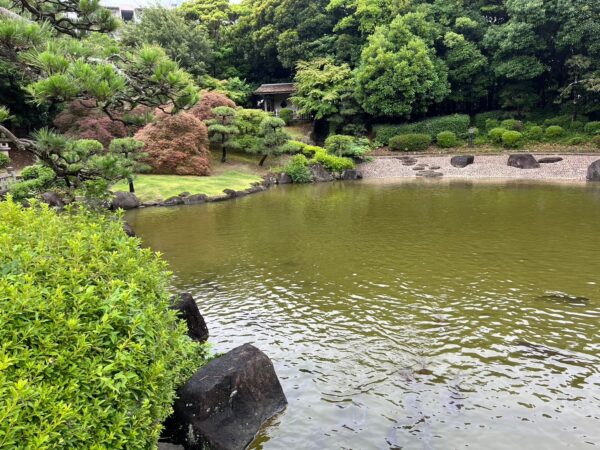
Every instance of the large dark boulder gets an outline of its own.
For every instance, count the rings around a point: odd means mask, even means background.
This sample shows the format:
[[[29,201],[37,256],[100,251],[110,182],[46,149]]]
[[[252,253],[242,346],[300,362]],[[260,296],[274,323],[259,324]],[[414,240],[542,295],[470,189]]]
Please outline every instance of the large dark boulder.
[[[120,209],[127,210],[137,208],[140,206],[140,202],[134,193],[120,191],[115,193],[111,203],[111,208],[115,210]]]
[[[188,334],[193,341],[203,342],[207,340],[209,336],[209,332],[204,319],[200,312],[196,303],[193,297],[190,293],[181,293],[178,295],[173,297],[171,309],[176,311],[179,318],[186,321],[188,329]]]
[[[347,169],[342,172],[341,179],[344,180],[353,180],[362,179],[362,174],[359,170],[353,169]]]
[[[285,408],[287,401],[270,359],[257,348],[249,344],[244,344],[213,360],[194,374],[190,380],[178,390],[177,399],[174,404],[174,414],[166,421],[164,434],[171,442],[184,445],[186,449],[243,450],[250,443],[264,422]]]
[[[61,209],[64,207],[65,203],[61,197],[60,195],[55,192],[45,192],[41,194],[41,201],[47,204],[51,207]]]
[[[507,165],[521,169],[530,169],[539,168],[540,166],[534,157],[530,154],[511,154],[508,159]]]
[[[309,169],[315,182],[328,182],[334,180],[334,176],[329,172],[325,168],[321,163],[317,163],[309,165]]]
[[[600,160],[598,160],[594,162],[588,167],[587,174],[587,180],[589,181],[593,181],[600,182]]]
[[[474,163],[474,156],[472,155],[459,155],[457,156],[452,157],[450,162],[453,167],[462,168]]]

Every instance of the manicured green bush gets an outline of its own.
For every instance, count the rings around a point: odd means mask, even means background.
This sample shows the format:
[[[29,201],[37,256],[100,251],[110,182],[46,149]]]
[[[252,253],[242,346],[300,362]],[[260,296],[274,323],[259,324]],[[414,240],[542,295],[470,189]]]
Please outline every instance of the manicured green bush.
[[[48,167],[37,164],[25,168],[22,170],[21,175],[22,180],[10,186],[10,192],[15,199],[21,201],[30,198],[32,198],[46,190],[50,189],[56,186],[59,180],[56,180],[56,175],[53,170]]]
[[[302,153],[307,146],[307,144],[299,141],[294,140],[290,140],[285,144],[286,151],[284,152],[294,154],[298,153]]]
[[[297,154],[292,158],[291,162],[286,165],[283,169],[284,172],[289,175],[294,183],[310,183],[312,180],[312,175],[308,167],[308,159],[302,154]]]
[[[596,148],[600,149],[600,134],[593,137],[591,142]]]
[[[311,145],[307,145],[303,148],[302,153],[308,157],[313,157],[316,153],[321,152],[325,152],[327,151],[323,148],[318,146]]]
[[[586,124],[585,123],[584,130],[585,132],[591,134],[600,134],[600,121],[593,121]]]
[[[293,118],[294,114],[292,110],[288,108],[284,108],[279,111],[279,118],[282,119],[288,126],[293,120]]]
[[[332,154],[340,156],[348,155],[351,151],[354,140],[354,136],[342,135],[337,134],[335,135],[330,135],[325,141],[324,145],[326,150]]]
[[[431,137],[427,134],[410,133],[412,134],[406,134],[393,137],[389,142],[389,146],[392,150],[403,151],[419,151],[426,150],[429,146],[431,142]]]
[[[584,136],[573,136],[567,140],[567,145],[572,145],[572,146],[584,144],[587,140]]]
[[[375,137],[375,141],[377,145],[383,146],[388,145],[391,138],[398,135],[409,134],[428,134],[432,140],[442,131],[452,131],[458,136],[463,137],[467,135],[470,122],[470,116],[463,114],[455,114],[451,115],[436,117],[413,123],[397,125],[383,124],[373,126]]]
[[[354,162],[349,158],[336,156],[330,154],[325,151],[317,151],[314,156],[308,163],[319,163],[323,165],[328,171],[333,172],[341,172],[347,169],[353,169],[355,166]]]
[[[513,119],[506,119],[501,122],[500,127],[504,128],[508,130],[521,131],[523,128],[523,122],[519,120]]]
[[[520,132],[512,130],[508,130],[503,133],[501,138],[503,146],[507,148],[517,148],[521,146],[523,136]]]
[[[436,143],[438,147],[443,148],[449,148],[458,146],[459,142],[456,136],[456,134],[450,131],[444,131],[439,133],[436,137]]]
[[[0,153],[0,169],[2,169],[8,166],[10,162],[10,161],[9,157],[5,154],[4,153]]]
[[[0,313],[0,415],[0,446],[5,448],[42,449],[145,449],[156,448],[163,420],[169,415],[176,388],[204,363],[205,347],[192,342],[187,335],[186,325],[169,308],[169,279],[166,265],[149,249],[140,248],[139,241],[126,237],[120,220],[70,208],[60,215],[44,205],[34,203],[27,209],[9,199],[0,204]]]
[[[551,139],[559,137],[563,135],[565,131],[563,127],[556,125],[552,125],[547,127],[545,131],[545,135],[546,137]]]
[[[489,140],[493,143],[498,144],[502,143],[502,135],[507,131],[509,131],[504,128],[499,127],[491,129],[488,133],[488,136]]]
[[[537,126],[533,126],[526,130],[526,134],[525,132],[527,138],[533,141],[538,141],[542,139],[543,137],[544,132],[543,127],[535,125]]]
[[[569,128],[572,121],[572,120],[571,116],[567,115],[559,115],[561,116],[556,116],[551,118],[545,119],[543,123],[545,127],[555,126],[559,126],[565,128]]]
[[[485,124],[485,129],[488,131],[494,128],[496,128],[500,127],[500,123],[498,120],[494,119],[486,119]]]

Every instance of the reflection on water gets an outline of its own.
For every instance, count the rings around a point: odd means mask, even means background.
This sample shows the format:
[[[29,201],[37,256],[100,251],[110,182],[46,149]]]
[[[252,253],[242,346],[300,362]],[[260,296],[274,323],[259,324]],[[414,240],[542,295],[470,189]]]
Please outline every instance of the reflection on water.
[[[207,320],[216,349],[222,351],[252,341],[272,358],[289,400],[289,408],[264,429],[253,446],[266,449],[310,449],[587,448],[600,443],[600,190],[591,187],[524,184],[520,183],[476,185],[460,182],[387,184],[343,183],[309,186],[289,186],[226,203],[135,211],[127,217],[146,245],[164,253],[175,274],[175,289],[193,292]]]

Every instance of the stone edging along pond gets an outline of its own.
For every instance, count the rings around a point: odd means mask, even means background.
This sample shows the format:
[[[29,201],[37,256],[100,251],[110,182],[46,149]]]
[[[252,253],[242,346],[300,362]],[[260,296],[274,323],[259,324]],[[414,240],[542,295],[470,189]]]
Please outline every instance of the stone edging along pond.
[[[111,203],[111,209],[118,209],[129,210],[144,207],[191,205],[225,201],[268,190],[272,186],[280,184],[291,184],[292,181],[288,174],[282,173],[278,174],[268,173],[262,177],[262,181],[254,182],[249,188],[242,190],[224,189],[222,194],[211,196],[204,194],[191,194],[188,192],[184,192],[176,196],[173,196],[161,201],[140,202],[138,198],[132,193],[121,191],[114,193],[114,197]],[[359,170],[351,169],[346,170],[340,174],[335,175],[329,172],[320,164],[310,166],[313,177],[313,183],[322,182],[328,182],[336,180],[354,180],[361,179],[362,175]]]

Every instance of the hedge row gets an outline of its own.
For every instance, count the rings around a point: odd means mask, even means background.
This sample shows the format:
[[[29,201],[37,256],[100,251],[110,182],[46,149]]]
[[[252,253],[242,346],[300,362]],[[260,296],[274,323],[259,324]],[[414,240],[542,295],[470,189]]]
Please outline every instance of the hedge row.
[[[401,124],[397,125],[391,124],[382,124],[373,126],[377,145],[388,145],[391,138],[398,135],[405,134],[428,134],[432,140],[440,133],[446,131],[450,131],[461,137],[466,137],[470,123],[470,119],[469,115],[463,114],[456,114],[452,115],[436,117],[409,124]]]

